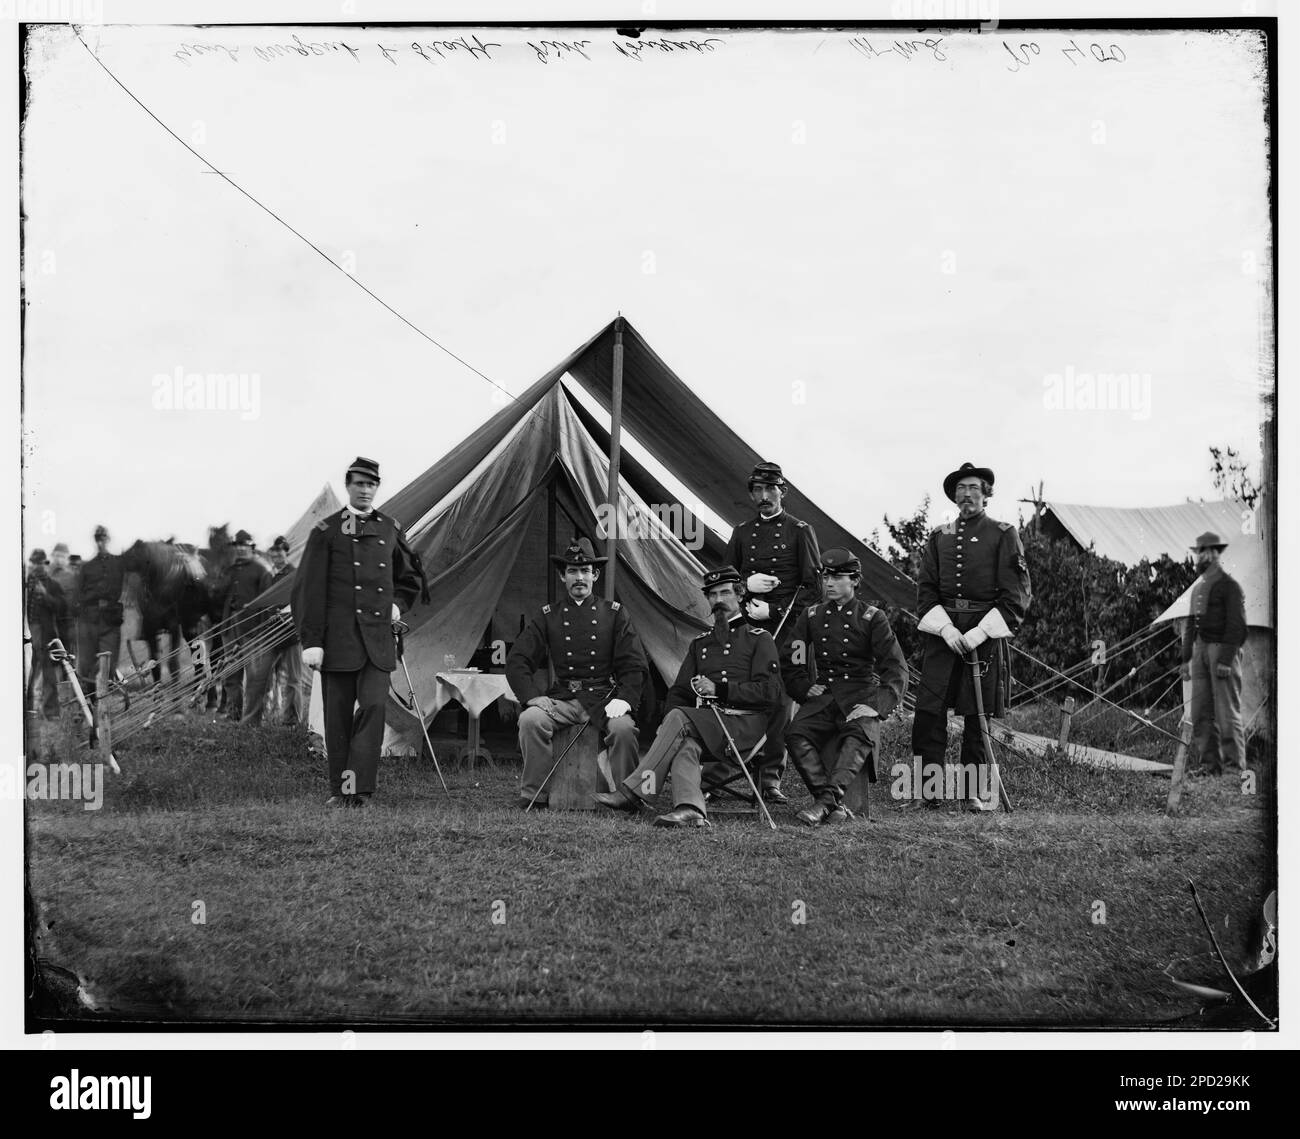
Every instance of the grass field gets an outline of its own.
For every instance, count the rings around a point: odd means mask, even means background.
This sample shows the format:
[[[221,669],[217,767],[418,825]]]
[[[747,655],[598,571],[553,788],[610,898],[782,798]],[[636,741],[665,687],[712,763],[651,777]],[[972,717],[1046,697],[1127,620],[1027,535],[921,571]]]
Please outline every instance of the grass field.
[[[1044,761],[1010,761],[1004,773],[1017,811],[987,816],[893,810],[887,781],[874,785],[871,821],[809,831],[792,819],[806,794],[792,771],[774,834],[750,817],[719,817],[711,830],[682,833],[651,828],[647,817],[512,811],[518,766],[448,774],[452,797],[445,797],[428,767],[413,760],[385,761],[375,802],[363,811],[326,811],[323,762],[308,754],[305,735],[284,729],[250,730],[196,715],[152,729],[118,751],[124,774],[110,778],[100,811],[67,801],[28,802],[28,865],[33,951],[44,985],[38,1011],[95,1020],[453,1023],[699,1023],[1117,1027],[1170,1022],[1198,1007],[1163,974],[1208,981],[1220,972],[1186,887],[1192,877],[1231,962],[1245,960],[1252,916],[1274,881],[1271,795],[1242,795],[1234,779],[1191,781],[1180,818],[1163,816],[1169,780]],[[80,984],[89,1003],[59,1001],[60,978]],[[905,728],[890,724],[885,758],[905,747]]]

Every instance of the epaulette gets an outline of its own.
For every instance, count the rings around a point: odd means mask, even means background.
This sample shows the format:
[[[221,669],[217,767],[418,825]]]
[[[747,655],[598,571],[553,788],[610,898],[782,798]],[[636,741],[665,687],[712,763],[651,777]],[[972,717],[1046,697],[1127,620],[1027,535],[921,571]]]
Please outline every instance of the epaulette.
[[[809,618],[814,617],[817,613],[820,603],[814,603],[806,608],[806,613]]]
[[[956,532],[955,527],[956,525],[954,521],[950,521],[937,528],[933,531],[933,535],[942,534],[953,534]]]
[[[797,528],[807,528],[807,523],[803,521],[794,520]]]
[[[864,611],[863,615],[865,619],[869,620],[873,619],[877,612],[879,612],[878,608],[868,603],[864,603]]]
[[[316,529],[323,532],[328,530],[328,519],[324,519],[316,524]]]
[[[621,603],[616,601],[610,602],[610,606],[612,610],[617,611],[621,609]]]
[[[549,614],[551,611],[551,604],[547,604],[542,607],[543,614]]]
[[[1000,530],[1005,532],[1006,531],[1012,529],[1012,523],[1001,521],[997,523]]]

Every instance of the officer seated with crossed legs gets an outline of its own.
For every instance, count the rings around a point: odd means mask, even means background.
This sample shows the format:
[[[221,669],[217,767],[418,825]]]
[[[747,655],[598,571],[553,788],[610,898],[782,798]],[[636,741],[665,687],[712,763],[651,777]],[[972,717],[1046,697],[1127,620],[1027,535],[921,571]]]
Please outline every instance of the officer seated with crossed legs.
[[[719,715],[742,757],[763,737],[767,724],[784,699],[776,645],[770,633],[752,626],[741,612],[743,588],[738,570],[729,566],[707,572],[702,587],[715,620],[714,629],[694,639],[668,695],[667,711],[652,745],[640,763],[615,792],[594,795],[597,804],[629,813],[658,794],[671,771],[674,809],[655,819],[655,826],[692,828],[709,826],[701,783],[701,757],[703,753],[736,761],[720,724]]]

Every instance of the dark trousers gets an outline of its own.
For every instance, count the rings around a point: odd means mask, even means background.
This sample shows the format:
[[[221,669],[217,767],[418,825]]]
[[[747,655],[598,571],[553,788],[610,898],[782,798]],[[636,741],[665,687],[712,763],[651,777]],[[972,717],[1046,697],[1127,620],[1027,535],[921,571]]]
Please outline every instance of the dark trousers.
[[[48,644],[58,634],[55,621],[29,623],[32,640],[33,659],[29,697],[37,675],[40,676],[42,693],[40,710],[45,719],[58,719],[60,712],[58,684],[63,675],[62,668],[51,661]],[[29,711],[36,711],[36,707],[29,707]],[[69,646],[65,643],[65,648],[76,648]]]
[[[843,798],[846,790],[873,755],[879,733],[878,719],[864,717],[849,722],[834,700],[828,700],[823,707],[806,714],[801,710],[785,734],[785,741],[794,764],[815,801],[832,807]],[[831,744],[829,769],[823,761],[822,749]]]
[[[932,763],[943,765],[947,746],[947,708],[954,706],[961,679],[961,668],[966,667],[958,662],[953,669],[945,696],[945,711],[939,712],[917,710],[914,716],[912,735],[912,751],[914,756],[921,756],[923,764]],[[959,762],[964,766],[970,764],[983,765],[986,761],[979,715],[966,715]]]
[[[84,694],[88,700],[95,700],[100,664],[98,655],[105,652],[109,654],[108,668],[110,676],[117,666],[120,652],[121,632],[120,625],[110,625],[102,621],[96,616],[82,616],[77,620],[77,641],[76,654],[78,678]]]
[[[325,737],[330,794],[369,794],[375,791],[385,720],[385,704],[389,683],[389,673],[368,663],[358,671],[325,671],[321,672]]]

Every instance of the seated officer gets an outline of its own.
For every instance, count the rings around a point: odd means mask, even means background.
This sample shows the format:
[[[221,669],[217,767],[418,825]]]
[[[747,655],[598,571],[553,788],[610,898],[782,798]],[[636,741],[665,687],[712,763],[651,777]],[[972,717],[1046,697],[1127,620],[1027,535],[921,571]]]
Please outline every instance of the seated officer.
[[[519,807],[546,808],[548,798],[544,783],[553,765],[552,744],[555,728],[581,724],[590,719],[601,733],[614,777],[619,780],[635,767],[639,751],[634,713],[649,666],[638,635],[622,605],[594,596],[594,585],[607,558],[595,557],[589,539],[575,537],[562,556],[551,556],[562,576],[567,596],[560,604],[545,605],[517,639],[506,661],[506,677],[523,709],[518,723],[523,765]],[[549,666],[555,681],[543,694],[534,675]]]
[[[751,625],[741,611],[742,589],[739,571],[729,566],[707,572],[702,587],[715,619],[715,628],[694,639],[668,695],[665,716],[654,741],[640,764],[616,792],[596,794],[596,803],[616,810],[631,811],[657,794],[671,770],[675,809],[654,819],[657,827],[701,827],[709,825],[701,785],[700,757],[704,752],[734,760],[714,710],[706,705],[711,702],[724,719],[730,736],[743,756],[762,738],[769,721],[784,699],[776,645],[770,634]]]
[[[842,801],[849,785],[866,765],[869,780],[875,782],[874,753],[879,744],[879,725],[898,705],[907,687],[907,662],[884,613],[854,596],[861,579],[861,563],[849,550],[837,547],[826,550],[821,561],[829,601],[810,606],[797,618],[791,644],[791,662],[786,678],[788,692],[801,706],[785,736],[785,744],[814,801],[795,816],[808,826],[845,821],[851,815]],[[822,762],[821,748],[834,743],[830,769]]]

